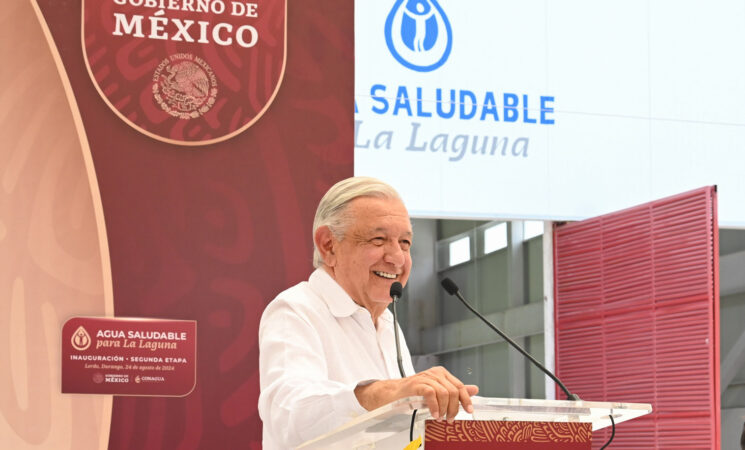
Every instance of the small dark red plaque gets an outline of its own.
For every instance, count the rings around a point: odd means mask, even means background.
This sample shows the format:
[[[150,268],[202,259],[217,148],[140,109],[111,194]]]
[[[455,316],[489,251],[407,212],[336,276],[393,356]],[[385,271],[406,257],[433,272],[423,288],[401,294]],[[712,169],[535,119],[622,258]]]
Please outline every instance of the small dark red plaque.
[[[148,396],[185,396],[193,390],[196,380],[196,321],[131,318],[109,318],[75,317],[68,320],[62,327],[62,393],[81,393]]]

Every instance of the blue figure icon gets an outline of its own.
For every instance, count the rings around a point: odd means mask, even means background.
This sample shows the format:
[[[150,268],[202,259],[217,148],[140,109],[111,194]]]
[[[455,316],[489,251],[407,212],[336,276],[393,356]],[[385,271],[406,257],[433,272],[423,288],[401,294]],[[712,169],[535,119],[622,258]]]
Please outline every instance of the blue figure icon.
[[[431,71],[441,66],[448,58],[452,45],[452,33],[449,21],[436,0],[397,0],[387,18],[385,26],[385,34],[388,47],[395,59],[408,68],[418,71]]]
[[[427,50],[432,47],[437,38],[437,24],[434,15],[434,10],[425,0],[407,0],[405,8],[401,32],[404,43],[413,51],[420,52]]]

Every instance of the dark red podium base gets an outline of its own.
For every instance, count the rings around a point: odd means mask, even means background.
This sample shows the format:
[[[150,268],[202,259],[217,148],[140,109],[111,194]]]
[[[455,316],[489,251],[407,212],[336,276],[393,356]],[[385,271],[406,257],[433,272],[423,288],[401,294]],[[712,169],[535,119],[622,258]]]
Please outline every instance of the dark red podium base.
[[[562,450],[587,450],[591,449],[592,428],[590,423],[566,423],[544,422],[514,421],[456,421],[452,424],[429,420],[425,421],[425,446],[426,450],[449,449],[493,449],[495,443],[499,443],[499,450],[525,450],[529,449]]]

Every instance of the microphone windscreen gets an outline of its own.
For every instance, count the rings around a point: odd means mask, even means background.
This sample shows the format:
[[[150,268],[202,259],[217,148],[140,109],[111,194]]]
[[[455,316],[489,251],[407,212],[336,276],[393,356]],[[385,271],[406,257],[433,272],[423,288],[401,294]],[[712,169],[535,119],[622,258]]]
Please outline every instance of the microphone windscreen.
[[[390,296],[393,297],[399,298],[402,296],[402,292],[403,288],[400,282],[395,282],[391,285],[390,290]]]
[[[451,295],[455,295],[459,290],[458,286],[450,279],[448,278],[444,278],[441,282],[442,287]]]

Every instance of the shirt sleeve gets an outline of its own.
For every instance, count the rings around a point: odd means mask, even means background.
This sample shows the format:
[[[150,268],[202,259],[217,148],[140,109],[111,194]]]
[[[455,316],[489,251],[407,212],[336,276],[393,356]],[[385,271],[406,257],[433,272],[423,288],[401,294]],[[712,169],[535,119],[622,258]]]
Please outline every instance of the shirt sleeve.
[[[259,415],[275,441],[284,448],[293,448],[310,439],[317,437],[334,429],[366,411],[357,400],[354,390],[359,383],[349,384],[329,380],[323,347],[317,330],[299,313],[280,299],[275,299],[264,312],[259,329],[260,361],[259,365],[261,389],[259,400]]]

